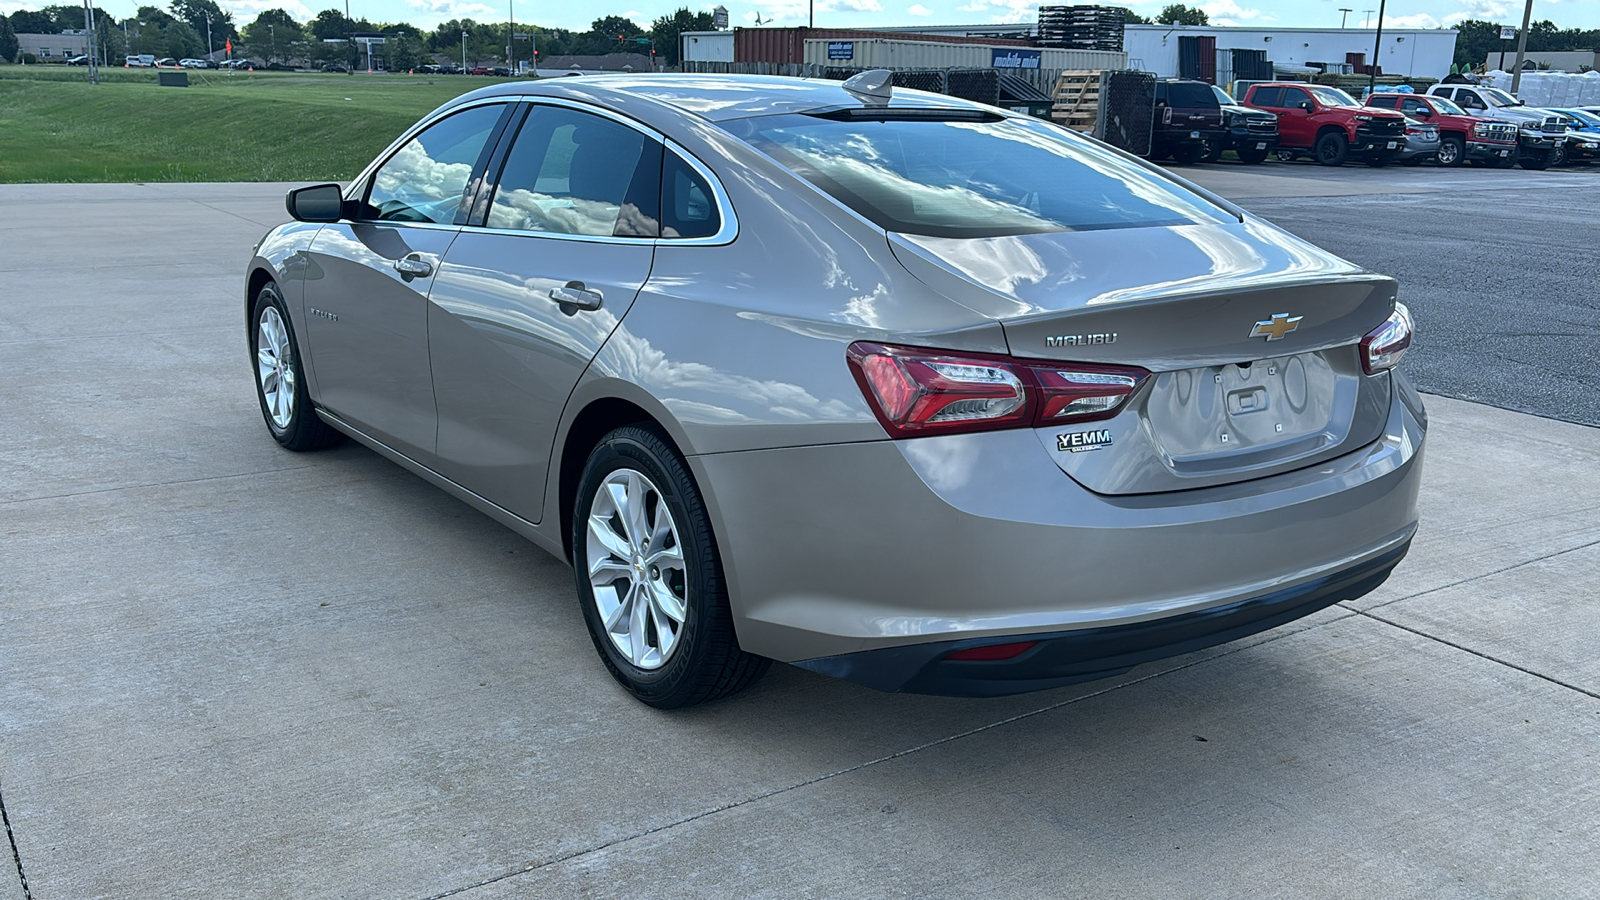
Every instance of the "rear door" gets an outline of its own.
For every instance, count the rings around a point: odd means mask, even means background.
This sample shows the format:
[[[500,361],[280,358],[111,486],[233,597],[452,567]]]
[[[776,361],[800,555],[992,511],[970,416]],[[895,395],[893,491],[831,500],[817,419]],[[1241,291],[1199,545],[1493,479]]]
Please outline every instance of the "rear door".
[[[436,416],[428,359],[427,300],[439,263],[456,237],[474,181],[486,163],[491,139],[511,104],[498,102],[467,108],[434,122],[393,153],[361,188],[362,212],[358,219],[324,226],[309,248],[306,287],[306,341],[320,405],[380,441],[426,464],[435,447]]]
[[[529,521],[539,522],[555,429],[567,399],[584,370],[627,311],[650,273],[659,225],[660,182],[663,147],[659,135],[628,120],[581,106],[542,101],[533,104],[505,152],[491,191],[445,257],[431,295],[429,322],[433,390],[438,404],[438,467],[450,479]]]
[[[1312,100],[1310,94],[1303,89],[1295,87],[1286,87],[1282,89],[1281,109],[1275,110],[1279,115],[1279,130],[1284,142],[1301,147],[1310,147],[1313,143],[1317,127],[1314,117],[1314,113],[1305,109],[1304,105]]]

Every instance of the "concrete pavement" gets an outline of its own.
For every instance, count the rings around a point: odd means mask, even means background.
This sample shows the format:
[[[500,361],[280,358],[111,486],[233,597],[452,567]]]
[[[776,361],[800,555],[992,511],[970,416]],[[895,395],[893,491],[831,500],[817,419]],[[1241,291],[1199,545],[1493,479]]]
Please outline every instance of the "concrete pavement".
[[[1378,593],[1246,641],[1141,668],[1117,680],[987,702],[880,694],[780,666],[747,694],[707,708],[662,715],[614,689],[588,643],[565,565],[362,448],[289,455],[267,438],[254,401],[244,345],[240,269],[255,238],[282,217],[282,186],[242,185],[0,186],[0,581],[0,792],[33,898],[148,897],[1014,896],[1593,897],[1600,889],[1592,861],[1600,830],[1600,504],[1600,430],[1434,397],[1421,530],[1411,555]],[[0,853],[0,900],[22,890]]]

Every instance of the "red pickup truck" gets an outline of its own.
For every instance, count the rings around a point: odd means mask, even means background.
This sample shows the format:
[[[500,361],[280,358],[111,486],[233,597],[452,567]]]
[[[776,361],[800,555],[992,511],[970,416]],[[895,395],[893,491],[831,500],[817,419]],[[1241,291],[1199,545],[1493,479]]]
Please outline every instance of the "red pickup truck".
[[[1398,110],[1407,116],[1436,125],[1440,134],[1440,145],[1436,160],[1442,166],[1459,166],[1466,160],[1509,168],[1517,161],[1518,129],[1516,124],[1470,115],[1447,98],[1426,95],[1395,93],[1374,93],[1367,98],[1367,106]]]
[[[1398,158],[1406,143],[1406,119],[1402,114],[1364,107],[1342,90],[1326,86],[1298,83],[1259,83],[1250,86],[1243,105],[1272,112],[1278,116],[1280,158],[1310,156],[1322,165],[1337,166],[1356,156],[1371,166],[1384,166]]]

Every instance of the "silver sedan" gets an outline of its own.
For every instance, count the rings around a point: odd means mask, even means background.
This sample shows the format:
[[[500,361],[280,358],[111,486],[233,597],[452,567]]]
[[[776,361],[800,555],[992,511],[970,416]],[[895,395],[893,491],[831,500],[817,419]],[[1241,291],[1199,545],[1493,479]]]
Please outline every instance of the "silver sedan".
[[[247,268],[245,315],[260,404],[270,434],[288,450],[315,450],[352,437],[573,564],[578,601],[602,663],[626,690],[655,707],[680,707],[737,692],[777,660],[886,690],[991,696],[1088,680],[1272,627],[1378,586],[1407,551],[1414,531],[1426,415],[1397,366],[1412,336],[1394,281],[1341,260],[1164,171],[1044,122],[944,96],[894,89],[878,71],[843,82],[758,77],[623,75],[492,86],[446,103],[401,136],[348,186],[316,185],[289,193],[291,221],[264,236]]]

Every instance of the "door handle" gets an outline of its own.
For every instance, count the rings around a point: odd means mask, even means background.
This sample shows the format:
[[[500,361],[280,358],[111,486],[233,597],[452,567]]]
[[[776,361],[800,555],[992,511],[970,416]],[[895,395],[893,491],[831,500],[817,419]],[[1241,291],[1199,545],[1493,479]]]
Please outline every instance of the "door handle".
[[[428,262],[419,258],[414,255],[395,260],[392,264],[394,269],[408,282],[414,278],[421,277],[427,277],[433,273],[433,266]]]
[[[561,305],[562,309],[570,315],[579,310],[595,310],[601,307],[603,300],[602,292],[587,289],[582,281],[570,281],[563,287],[551,289],[549,293],[550,299]]]

